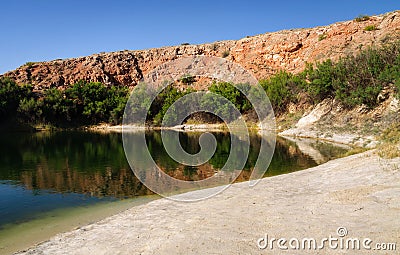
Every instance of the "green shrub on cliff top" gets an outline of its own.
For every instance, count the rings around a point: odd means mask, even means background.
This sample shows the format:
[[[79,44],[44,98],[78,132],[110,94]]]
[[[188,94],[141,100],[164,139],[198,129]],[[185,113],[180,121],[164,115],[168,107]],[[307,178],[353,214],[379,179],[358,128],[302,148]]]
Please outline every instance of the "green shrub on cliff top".
[[[360,15],[356,17],[355,20],[357,22],[361,22],[369,20],[371,18],[367,15]]]
[[[375,25],[369,25],[365,27],[364,30],[365,31],[374,31],[378,29]]]

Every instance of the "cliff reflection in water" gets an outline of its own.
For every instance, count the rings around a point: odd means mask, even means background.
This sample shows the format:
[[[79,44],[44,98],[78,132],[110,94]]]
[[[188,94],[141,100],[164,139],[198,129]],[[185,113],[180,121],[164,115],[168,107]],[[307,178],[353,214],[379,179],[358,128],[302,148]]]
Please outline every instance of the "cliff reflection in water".
[[[22,185],[27,189],[34,191],[64,193],[68,192],[84,194],[99,197],[109,196],[119,198],[131,197],[152,194],[144,185],[139,182],[130,169],[124,154],[121,133],[62,132],[53,133],[36,133],[32,134],[20,133],[7,134],[0,137],[0,151],[1,155],[0,166],[0,181],[11,181],[16,185]],[[226,133],[214,133],[217,139],[217,151],[210,161],[198,167],[192,167],[181,165],[170,158],[163,147],[160,132],[146,132],[146,140],[151,153],[155,161],[162,170],[175,178],[183,180],[201,180],[212,176],[224,165],[230,152],[230,135]],[[301,152],[295,142],[277,138],[275,153],[266,176],[282,174],[310,167],[317,164],[313,158]],[[258,156],[261,139],[268,139],[255,135],[250,135],[251,143],[250,154],[244,170],[236,181],[243,181],[248,180]],[[199,151],[198,139],[201,133],[179,133],[182,146],[188,153],[195,153]],[[344,149],[324,150],[322,144],[318,144],[316,149],[330,152],[326,156],[326,160],[342,152]],[[317,162],[321,164],[321,159]]]

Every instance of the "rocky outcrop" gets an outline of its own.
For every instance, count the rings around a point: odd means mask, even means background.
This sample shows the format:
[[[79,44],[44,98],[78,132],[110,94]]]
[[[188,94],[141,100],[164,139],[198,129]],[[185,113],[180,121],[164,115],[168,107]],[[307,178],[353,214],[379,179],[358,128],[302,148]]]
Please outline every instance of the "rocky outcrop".
[[[297,122],[296,127],[297,128],[311,127],[314,124],[320,120],[320,119],[331,111],[333,106],[333,99],[327,99],[324,100],[320,103],[316,105],[314,109],[307,115],[304,116]]]
[[[224,57],[228,60],[235,62],[254,73],[257,79],[264,78],[282,69],[295,73],[303,70],[306,62],[314,62],[330,58],[335,60],[346,54],[351,54],[371,45],[376,45],[386,41],[400,38],[400,10],[383,15],[370,17],[369,20],[358,22],[354,20],[336,23],[332,25],[307,29],[288,30],[247,37],[237,41],[221,41],[209,44],[195,45],[184,45],[143,50],[95,54],[91,56],[37,63],[28,63],[13,71],[8,72],[3,75],[11,78],[22,84],[32,84],[38,90],[50,87],[63,87],[81,80],[102,82],[108,85],[115,85],[134,86],[148,73],[159,65],[184,56],[202,55]],[[375,26],[373,31],[366,31],[366,26]]]

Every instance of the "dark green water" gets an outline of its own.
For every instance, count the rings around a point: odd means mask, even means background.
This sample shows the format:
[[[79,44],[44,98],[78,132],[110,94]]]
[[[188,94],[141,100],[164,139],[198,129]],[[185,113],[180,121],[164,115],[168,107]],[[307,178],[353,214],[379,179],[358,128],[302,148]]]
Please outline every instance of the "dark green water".
[[[0,229],[9,224],[18,224],[39,218],[50,211],[78,207],[94,205],[100,203],[153,194],[144,185],[139,182],[130,169],[124,154],[121,133],[62,132],[42,133],[8,133],[0,135]],[[217,140],[217,151],[211,160],[205,164],[198,167],[190,167],[181,165],[170,158],[163,147],[160,132],[147,132],[147,143],[151,153],[159,166],[167,173],[177,178],[187,180],[198,180],[210,177],[223,166],[230,152],[230,135],[223,133],[215,133]],[[314,141],[310,146],[320,155],[314,156],[305,154],[297,144],[278,137],[274,157],[265,176],[272,176],[291,172],[311,167],[335,157],[346,150],[345,149]],[[244,170],[237,181],[244,181],[248,179],[258,156],[260,142],[263,138],[257,135],[251,135],[251,141],[250,154]],[[199,150],[198,139],[200,133],[180,133],[180,137],[183,148],[190,153],[195,153]]]

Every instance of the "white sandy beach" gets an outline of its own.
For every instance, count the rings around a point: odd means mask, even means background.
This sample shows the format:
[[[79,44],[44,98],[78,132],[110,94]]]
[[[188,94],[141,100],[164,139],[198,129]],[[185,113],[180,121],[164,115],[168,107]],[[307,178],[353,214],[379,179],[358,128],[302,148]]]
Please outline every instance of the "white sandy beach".
[[[313,238],[317,241],[330,236],[339,237],[336,232],[339,227],[347,227],[348,233],[344,238],[372,239],[372,249],[377,242],[395,243],[400,244],[400,159],[388,160],[382,159],[370,152],[335,160],[307,170],[264,179],[256,187],[250,188],[247,182],[234,184],[224,192],[207,200],[193,203],[176,202],[166,199],[160,199],[131,209],[98,222],[67,233],[60,234],[20,254],[280,254],[300,254],[304,253],[321,254],[344,254],[350,251],[326,248],[319,250],[295,250],[283,251],[276,246],[262,250],[257,245],[257,240],[263,237],[292,239]],[[350,254],[396,254],[396,252],[367,250],[362,248],[358,251],[351,250]]]

